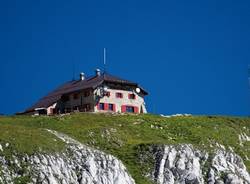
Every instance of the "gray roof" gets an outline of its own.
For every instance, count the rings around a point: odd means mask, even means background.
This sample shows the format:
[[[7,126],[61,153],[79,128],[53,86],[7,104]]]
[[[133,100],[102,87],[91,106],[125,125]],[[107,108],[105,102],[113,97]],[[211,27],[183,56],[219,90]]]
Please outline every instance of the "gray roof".
[[[37,108],[45,107],[46,108],[50,106],[61,98],[62,95],[82,90],[87,89],[94,89],[100,85],[105,82],[116,83],[133,86],[138,87],[140,86],[136,83],[116,77],[106,73],[104,73],[99,76],[90,77],[85,79],[86,80],[74,80],[67,82],[60,86],[58,88],[51,92],[49,94],[42,98],[36,103],[27,109],[26,109],[24,113],[33,111]],[[140,87],[141,88],[143,93],[146,95],[148,94],[145,90]]]

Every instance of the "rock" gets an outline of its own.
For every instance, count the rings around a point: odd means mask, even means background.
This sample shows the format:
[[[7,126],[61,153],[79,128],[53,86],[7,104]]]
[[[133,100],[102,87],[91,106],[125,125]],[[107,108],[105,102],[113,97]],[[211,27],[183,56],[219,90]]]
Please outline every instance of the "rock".
[[[180,114],[166,115],[161,114],[159,115],[166,118],[177,117],[187,117],[192,116],[192,114],[188,114],[186,113],[184,114]]]
[[[243,145],[243,143],[248,142],[250,142],[250,137],[245,133],[241,133],[239,136],[239,142],[242,147]]]
[[[232,152],[227,152],[223,146],[219,146],[217,151],[212,155],[209,156],[208,152],[197,150],[192,145],[186,144],[181,145],[172,145],[152,146],[151,155],[155,161],[152,172],[147,174],[154,181],[158,184],[173,184],[177,183],[182,184],[200,184],[204,183],[213,184],[223,183],[230,184],[250,184],[250,176],[242,160],[239,156]],[[142,153],[145,155],[150,155],[147,153]],[[143,155],[140,157],[143,158]]]
[[[33,155],[18,156],[15,152],[10,158],[6,158],[0,154],[0,183],[4,183],[12,184],[20,178],[22,179],[29,175],[31,181],[25,183],[56,184],[69,184],[73,183],[86,184],[135,184],[134,180],[128,173],[123,163],[113,156],[87,146],[65,135],[51,130],[47,130],[66,143],[65,151],[53,154],[37,153]],[[213,153],[209,153],[195,148],[190,144],[172,145],[147,145],[146,150],[144,145],[138,155],[138,159],[142,165],[146,163],[147,169],[143,174],[157,184],[202,184],[206,183],[211,184],[250,184],[250,176],[245,166],[241,157],[234,153],[233,148],[231,148],[227,151],[224,146],[217,143]],[[155,129],[158,125],[153,125]],[[115,132],[115,129],[109,132]]]
[[[62,153],[48,154],[37,154],[30,156],[26,155],[26,160],[31,165],[27,169],[27,173],[22,174],[31,175],[31,179],[32,183],[49,184],[69,184],[73,183],[86,184],[132,184],[136,183],[134,181],[128,173],[124,165],[116,158],[110,155],[104,153],[98,150],[90,148],[67,136],[56,132],[48,130],[62,140],[67,143],[67,147],[66,151]],[[14,180],[19,177],[5,162],[5,159],[0,156],[0,165],[3,165],[0,177],[0,183],[14,183]],[[16,167],[20,167],[20,163],[24,160],[23,158],[19,160],[15,160]]]

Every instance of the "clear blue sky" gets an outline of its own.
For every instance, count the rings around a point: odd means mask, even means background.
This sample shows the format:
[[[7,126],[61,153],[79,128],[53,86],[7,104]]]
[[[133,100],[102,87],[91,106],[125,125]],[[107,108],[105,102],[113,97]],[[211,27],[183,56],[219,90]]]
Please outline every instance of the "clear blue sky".
[[[146,99],[148,108],[150,112],[169,114],[177,113],[235,115],[250,115],[250,94],[247,77],[247,68],[250,61],[250,1],[212,0],[203,1],[171,0],[137,0],[117,1],[76,0],[72,1],[64,0],[28,0],[17,1],[7,0],[0,3],[0,113],[10,114],[18,111],[22,111],[48,92],[64,82],[72,79],[73,68],[74,64],[77,74],[82,71],[88,75],[92,75],[95,68],[102,67],[102,53],[103,47],[107,47],[108,72],[118,76],[138,82],[149,91],[150,95]]]

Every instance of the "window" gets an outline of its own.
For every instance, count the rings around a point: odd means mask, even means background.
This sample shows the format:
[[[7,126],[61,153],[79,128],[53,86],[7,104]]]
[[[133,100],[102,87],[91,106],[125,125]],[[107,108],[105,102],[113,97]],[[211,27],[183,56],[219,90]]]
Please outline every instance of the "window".
[[[121,108],[121,112],[124,113],[139,113],[139,110],[137,106],[127,105],[122,105]]]
[[[104,104],[105,103],[99,103],[99,110],[104,110],[105,109]]]
[[[71,108],[67,107],[69,108],[65,108],[65,113],[70,113],[71,112]]]
[[[106,95],[108,97],[110,97],[110,92],[106,92],[105,96]]]
[[[53,110],[53,114],[57,114],[59,111],[59,110],[54,108]]]
[[[135,94],[128,94],[128,98],[131,99],[135,99],[136,98]]]
[[[126,106],[126,112],[133,113],[134,113],[134,107],[132,106]]]
[[[69,101],[70,100],[69,96],[62,96],[62,101],[65,102]]]
[[[123,94],[121,93],[116,93],[116,97],[119,98],[123,98]]]
[[[90,95],[90,91],[85,91],[84,93],[84,97],[88,97]]]
[[[78,94],[74,94],[73,97],[73,99],[78,99]]]
[[[91,110],[91,108],[90,104],[84,104],[82,107],[83,112],[87,112]]]
[[[112,104],[108,104],[108,110],[113,111],[114,109],[114,105]]]

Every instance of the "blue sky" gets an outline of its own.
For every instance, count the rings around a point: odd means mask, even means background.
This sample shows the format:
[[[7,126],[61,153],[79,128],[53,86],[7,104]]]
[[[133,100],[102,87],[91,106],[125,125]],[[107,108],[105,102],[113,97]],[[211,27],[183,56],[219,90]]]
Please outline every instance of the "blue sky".
[[[160,0],[147,0],[139,1],[133,0],[121,1],[109,0],[105,1],[89,0],[60,1],[36,0],[29,0],[17,1],[9,0],[0,2],[0,98],[1,102],[0,113],[10,114],[18,111],[22,111],[48,92],[64,82],[72,79],[74,65],[77,78],[80,71],[92,76],[96,67],[102,68],[103,47],[107,47],[107,67],[108,72],[139,83],[151,93],[146,99],[149,112],[166,114],[181,113],[231,115],[241,115],[245,116],[250,114],[250,94],[247,77],[247,69],[250,57],[250,1],[212,0],[207,1],[181,0],[172,1]]]

